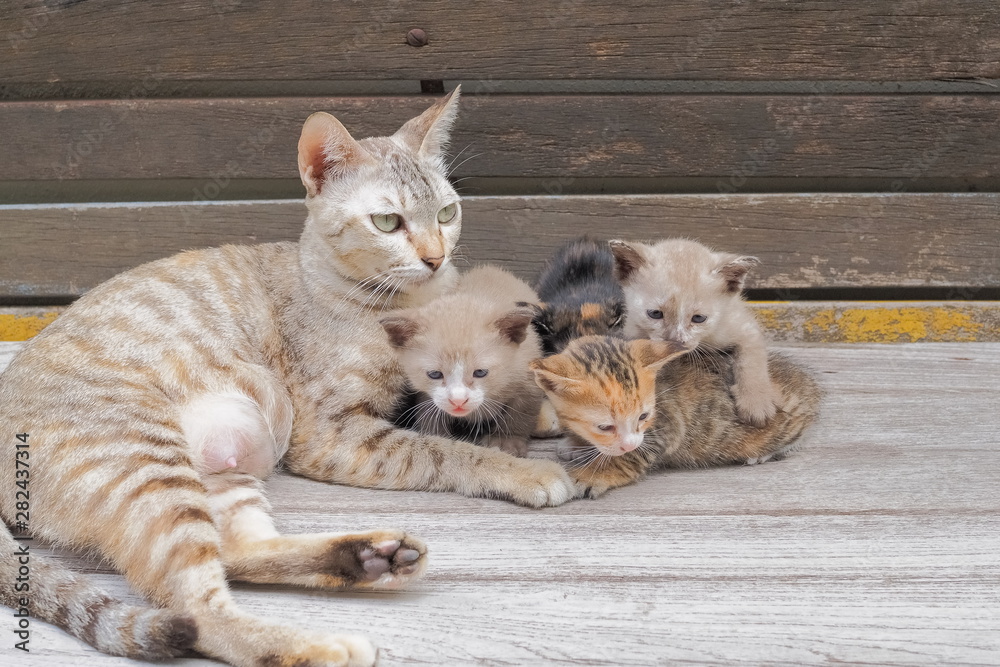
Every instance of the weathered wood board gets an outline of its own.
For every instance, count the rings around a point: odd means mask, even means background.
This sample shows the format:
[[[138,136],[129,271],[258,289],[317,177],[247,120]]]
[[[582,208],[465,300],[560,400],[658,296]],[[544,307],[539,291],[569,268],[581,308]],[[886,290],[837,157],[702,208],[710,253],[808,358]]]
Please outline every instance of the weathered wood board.
[[[1000,286],[1000,194],[900,194],[896,195],[818,194],[814,195],[700,195],[473,197],[465,199],[461,256],[472,262],[498,262],[530,280],[563,240],[585,233],[601,238],[655,239],[676,236],[694,238],[719,248],[757,255],[764,263],[754,271],[750,286],[768,288],[897,286],[954,286],[956,298],[970,298],[973,288]],[[199,202],[31,206],[0,206],[0,296],[76,296],[127,268],[184,250],[233,243],[257,243],[298,239],[306,211],[300,200],[252,202]]]
[[[792,6],[779,0],[748,3],[737,0],[682,0],[674,2],[579,0],[545,3],[515,0],[470,4],[444,0],[406,2],[329,4],[312,0],[279,3],[227,1],[170,3],[168,16],[156,3],[91,0],[85,3],[28,0],[3,4],[0,15],[6,38],[0,42],[0,82],[138,81],[156,74],[185,80],[390,79],[625,79],[782,80],[836,79],[881,81],[1000,76],[994,37],[1000,29],[1000,8],[989,0],[946,3],[918,0],[904,3],[801,1]],[[424,29],[429,43],[419,48],[406,45],[407,32],[414,28]]]
[[[927,178],[992,179],[1000,175],[1000,148],[995,129],[1000,120],[1000,95],[469,95],[464,101],[451,145],[475,158],[457,164],[455,176],[567,178],[596,177],[697,177],[718,179],[721,188],[740,189],[747,178],[897,178],[899,192],[911,188],[913,182]],[[0,103],[0,124],[6,132],[0,147],[0,180],[198,178],[193,189],[220,189],[233,178],[297,178],[296,145],[303,121],[315,110],[332,111],[357,137],[392,133],[434,98],[415,96],[355,97],[91,100]]]
[[[838,662],[865,665],[994,665],[1000,662],[1000,495],[1000,467],[987,463],[996,457],[1000,416],[995,407],[1000,385],[1000,344],[919,344],[791,347],[784,351],[814,369],[827,391],[824,415],[804,447],[784,461],[757,466],[660,473],[599,499],[538,511],[447,494],[375,491],[323,484],[282,474],[268,484],[278,524],[289,533],[399,526],[422,536],[430,546],[429,574],[408,591],[388,594],[330,594],[273,586],[236,586],[236,597],[249,609],[300,626],[366,633],[381,646],[381,665],[770,665],[817,665]],[[136,664],[99,654],[51,626],[34,621],[30,655],[15,655],[4,645],[0,654],[25,666]],[[108,591],[128,595],[123,579],[99,563],[56,551],[65,563],[91,573]],[[0,368],[18,345],[0,343]],[[218,663],[192,658],[170,664],[207,665]]]

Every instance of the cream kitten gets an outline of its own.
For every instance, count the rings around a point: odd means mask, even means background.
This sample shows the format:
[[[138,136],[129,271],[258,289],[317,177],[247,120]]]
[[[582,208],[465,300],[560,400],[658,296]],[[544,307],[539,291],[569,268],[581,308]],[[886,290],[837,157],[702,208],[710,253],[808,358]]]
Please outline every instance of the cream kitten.
[[[398,351],[401,364],[414,391],[397,422],[426,434],[459,438],[499,449],[518,456],[527,456],[528,438],[535,424],[543,394],[535,384],[528,362],[541,355],[541,343],[531,324],[536,309],[529,306],[538,300],[533,290],[525,283],[502,269],[486,266],[471,270],[462,278],[456,293],[444,296],[418,309],[397,312],[380,321]]]
[[[719,350],[731,349],[735,352],[733,395],[738,416],[743,421],[760,427],[771,419],[781,405],[780,394],[769,377],[765,338],[753,314],[742,300],[742,291],[748,270],[760,262],[757,258],[713,251],[700,243],[681,239],[668,239],[652,245],[611,240],[610,245],[616,260],[616,274],[624,289],[627,312],[625,331],[627,337],[676,342],[686,347]]]

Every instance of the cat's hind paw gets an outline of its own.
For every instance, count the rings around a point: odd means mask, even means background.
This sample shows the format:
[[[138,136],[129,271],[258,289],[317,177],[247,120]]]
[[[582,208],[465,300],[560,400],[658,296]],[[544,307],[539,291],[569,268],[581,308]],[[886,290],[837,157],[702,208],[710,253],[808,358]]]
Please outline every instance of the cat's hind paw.
[[[335,563],[336,568],[349,571],[349,578],[355,582],[354,587],[385,589],[399,588],[422,575],[426,568],[426,546],[419,540],[402,531],[382,530],[340,538],[331,555],[331,564]]]

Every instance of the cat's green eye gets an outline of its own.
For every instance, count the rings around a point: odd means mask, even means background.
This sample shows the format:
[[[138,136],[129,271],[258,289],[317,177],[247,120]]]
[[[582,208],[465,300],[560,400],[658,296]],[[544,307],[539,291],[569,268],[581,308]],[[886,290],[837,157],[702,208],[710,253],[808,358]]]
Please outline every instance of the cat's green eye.
[[[448,224],[454,220],[458,211],[458,203],[452,203],[440,209],[437,215],[437,219],[440,224]]]
[[[694,323],[702,323],[707,320],[707,316],[700,314],[696,314],[690,319]]]
[[[649,318],[658,320],[663,318],[663,312],[660,310],[647,310],[646,313]]]
[[[601,431],[606,432],[610,432],[615,430],[615,426],[612,424],[601,424],[596,427]]]
[[[371,219],[376,228],[387,233],[396,231],[402,225],[402,218],[397,214],[372,214]]]
[[[443,373],[438,370],[427,371],[427,375],[430,379],[439,380],[444,378]]]
[[[473,377],[478,378],[482,378],[488,375],[488,369],[476,369],[473,373]]]

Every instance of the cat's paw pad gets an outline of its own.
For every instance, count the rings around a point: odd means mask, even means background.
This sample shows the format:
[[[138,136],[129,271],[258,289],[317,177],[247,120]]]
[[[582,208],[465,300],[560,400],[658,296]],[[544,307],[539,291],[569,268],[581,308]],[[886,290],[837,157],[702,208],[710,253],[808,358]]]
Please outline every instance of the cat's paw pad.
[[[343,566],[345,560],[354,560],[350,564],[351,576],[357,585],[374,588],[397,588],[420,576],[426,568],[426,547],[422,542],[402,531],[374,531],[367,534],[357,535],[344,538],[339,550],[343,557],[338,565]]]
[[[769,383],[764,387],[751,387],[735,385],[733,389],[737,415],[741,421],[758,427],[766,424],[770,419],[774,417],[780,405],[781,399],[780,393]]]

